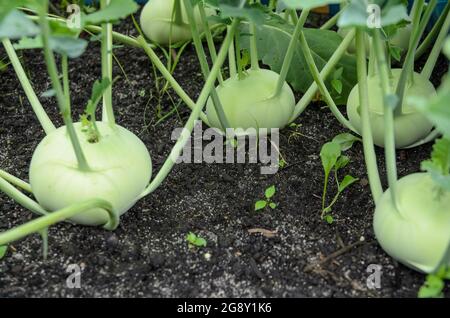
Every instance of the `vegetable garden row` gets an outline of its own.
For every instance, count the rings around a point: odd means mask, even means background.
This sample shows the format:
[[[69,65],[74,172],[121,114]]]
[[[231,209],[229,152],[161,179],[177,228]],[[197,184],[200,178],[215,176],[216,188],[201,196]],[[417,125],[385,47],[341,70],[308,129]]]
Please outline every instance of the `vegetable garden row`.
[[[237,145],[242,136],[260,135],[268,131],[295,127],[310,105],[321,100],[346,132],[323,145],[319,153],[325,176],[321,200],[322,208],[317,214],[324,226],[332,226],[334,206],[344,191],[359,181],[350,175],[340,178],[337,173],[349,166],[350,158],[344,154],[356,143],[361,142],[370,193],[375,206],[373,213],[373,228],[378,243],[390,257],[416,271],[429,274],[419,296],[443,296],[444,282],[450,275],[450,82],[446,74],[438,88],[431,82],[439,60],[450,58],[450,2],[435,11],[442,4],[436,0],[394,1],[272,0],[150,0],[142,9],[132,0],[100,0],[97,9],[80,2],[67,6],[67,16],[59,16],[49,9],[56,4],[47,0],[0,0],[0,36],[7,58],[2,60],[3,67],[12,67],[45,135],[34,151],[29,166],[29,183],[4,170],[0,170],[0,191],[20,205],[38,216],[32,220],[0,233],[0,259],[4,257],[10,244],[35,233],[42,237],[44,258],[48,253],[48,228],[65,220],[83,226],[100,226],[111,232],[119,226],[121,217],[139,201],[148,198],[163,185],[190,138],[197,120],[221,133],[228,144]],[[116,81],[113,66],[117,61],[114,52],[119,46],[137,48],[163,80],[163,91],[173,90],[190,112],[180,136],[157,172],[153,173],[151,155],[142,140],[116,120],[113,94]],[[101,75],[92,87],[90,97],[83,105],[73,105],[69,62],[83,57],[88,45],[87,34],[101,42]],[[26,50],[37,50],[42,53],[51,85],[43,96],[56,99],[63,126],[57,127],[42,104],[19,55]],[[192,42],[199,63],[203,84],[197,98],[189,95],[173,75]],[[430,143],[434,144],[429,160],[414,163],[418,172],[399,177],[397,160],[399,151],[407,153]],[[306,27],[311,16],[326,5],[340,5],[340,10],[317,28]],[[274,186],[266,188],[264,199],[255,203],[255,210],[276,209],[277,205],[272,199],[276,191]],[[113,29],[129,18],[138,36],[126,35]],[[191,245],[200,247],[207,242],[191,232],[187,238]],[[83,114],[75,119],[73,108],[83,107]],[[379,169],[380,153],[384,158],[386,169]],[[286,164],[280,153],[279,169]],[[132,15],[140,11],[140,22]],[[336,189],[336,195],[329,195],[330,189]],[[418,60],[425,60],[419,71]],[[382,187],[385,177],[389,187]]]

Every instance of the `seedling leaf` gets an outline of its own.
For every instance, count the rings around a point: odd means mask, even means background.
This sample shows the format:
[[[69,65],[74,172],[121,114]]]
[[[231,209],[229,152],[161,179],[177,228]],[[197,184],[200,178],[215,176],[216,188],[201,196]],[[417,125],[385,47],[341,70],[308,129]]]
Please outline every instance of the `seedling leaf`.
[[[339,190],[338,188],[339,193],[341,193],[348,187],[357,181],[359,180],[350,175],[346,175],[339,185]]]
[[[277,204],[273,202],[269,203],[269,205],[271,209],[275,209],[277,206]]]
[[[267,205],[267,201],[263,200],[260,200],[255,203],[255,211],[258,211],[264,209]]]
[[[275,194],[276,193],[276,189],[274,185],[271,186],[265,190],[265,197],[268,199],[272,198]]]
[[[334,142],[329,142],[325,144],[324,144],[321,150],[320,155],[320,156],[325,173],[327,177],[335,165],[338,159],[341,154],[341,148],[339,144]]]
[[[333,87],[338,94],[341,94],[343,89],[343,85],[341,80],[337,79],[332,79],[331,82],[332,87]]]
[[[342,133],[333,138],[332,142],[337,143],[340,145],[342,151],[346,151],[350,149],[353,145],[354,143],[358,141],[362,141],[362,139],[353,135],[349,133]]]
[[[186,239],[190,246],[201,247],[206,247],[207,245],[207,243],[205,239],[199,236],[192,232],[189,232],[187,236],[186,235]]]
[[[0,246],[0,260],[5,257],[8,247],[9,246]]]

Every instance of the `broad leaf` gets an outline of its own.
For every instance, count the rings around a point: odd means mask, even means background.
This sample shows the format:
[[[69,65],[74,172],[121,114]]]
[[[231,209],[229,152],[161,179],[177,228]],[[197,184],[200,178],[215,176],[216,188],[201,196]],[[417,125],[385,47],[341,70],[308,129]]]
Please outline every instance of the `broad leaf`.
[[[433,151],[431,156],[431,160],[424,161],[421,166],[422,170],[427,171],[431,176],[436,183],[443,188],[448,191],[450,191],[450,139],[443,138],[436,141],[433,147]]]
[[[342,3],[344,1],[342,0],[281,0],[285,7],[291,9],[310,9],[332,4]]]
[[[82,24],[99,24],[107,22],[113,22],[124,18],[137,11],[139,7],[134,0],[112,0],[106,8],[84,16],[82,18]]]
[[[272,198],[275,195],[276,189],[274,185],[272,185],[272,186],[266,189],[265,192],[265,197],[268,199]]]
[[[265,15],[266,7],[259,4],[253,4],[251,5],[247,4],[245,0],[223,0],[218,2],[218,6],[221,18],[240,18],[254,23],[259,26],[263,24],[265,20]]]
[[[320,155],[320,156],[322,163],[326,175],[327,177],[336,164],[338,159],[341,155],[341,148],[339,144],[334,142],[329,142],[325,144],[324,144],[321,150]]]
[[[4,38],[15,39],[19,39],[23,37],[30,36],[34,36],[40,33],[40,28],[33,22],[22,12],[18,10],[11,10],[0,22],[0,39]]]
[[[341,150],[343,151],[347,151],[348,150],[352,147],[354,143],[358,141],[362,141],[362,139],[353,135],[349,133],[342,133],[333,138],[332,142],[337,143],[341,146]]]
[[[340,193],[342,192],[348,187],[357,181],[359,180],[350,175],[346,175],[342,181],[340,182],[338,192]]]
[[[257,33],[257,41],[259,56],[263,63],[269,66],[271,70],[280,73],[284,58],[294,30],[294,26],[288,24],[280,18],[272,15],[270,20],[265,23]],[[336,32],[332,31],[306,28],[304,31],[305,36],[311,49],[312,54],[319,70],[323,68],[343,40]],[[297,92],[305,93],[314,81],[311,75],[299,43],[297,41],[291,66],[287,75],[287,81]],[[355,58],[349,55],[345,55],[337,65],[336,69],[343,68],[343,74],[340,79],[342,83],[342,93],[338,94],[333,90],[331,93],[337,104],[342,105],[346,104],[348,96],[351,90],[357,82]],[[249,42],[247,37],[243,37],[241,43],[244,48],[249,49]],[[243,23],[243,33],[249,33],[248,24]],[[326,82],[327,86],[331,88],[331,77]]]

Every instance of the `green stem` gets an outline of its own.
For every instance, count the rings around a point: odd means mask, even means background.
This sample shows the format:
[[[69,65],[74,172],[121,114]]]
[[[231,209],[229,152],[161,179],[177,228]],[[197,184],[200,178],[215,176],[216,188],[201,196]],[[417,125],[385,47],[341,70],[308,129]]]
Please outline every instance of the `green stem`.
[[[69,79],[68,60],[68,58],[66,54],[62,55],[62,63],[61,61],[62,66],[62,70],[63,88],[64,94],[66,98],[66,102],[69,108],[71,108],[71,101],[70,92]]]
[[[210,73],[210,69],[207,61],[206,56],[198,30],[194,15],[194,10],[192,5],[190,1],[186,1],[185,3],[188,20],[190,25],[193,38],[194,44],[204,78],[207,79]],[[221,127],[224,132],[230,126],[215,87],[211,91],[211,96],[216,113],[218,116]]]
[[[46,14],[48,6],[48,0],[43,0],[43,6],[40,11],[40,23],[42,36],[44,55],[51,81],[56,94],[57,99],[61,114],[74,150],[78,164],[78,168],[82,171],[88,171],[89,167],[81,147],[72,121],[70,108],[64,95],[62,87],[59,78],[55,60],[49,41],[50,41],[50,29]]]
[[[235,55],[237,63],[237,71],[238,77],[239,79],[243,77],[243,66],[241,52],[240,37],[240,33],[241,33],[239,29],[237,29],[235,33],[235,37],[234,41],[235,47]]]
[[[362,128],[362,135],[364,152],[364,156],[366,164],[368,177],[372,195],[374,199],[375,203],[377,203],[381,197],[383,193],[377,162],[370,120],[369,102],[367,74],[366,43],[365,41],[366,37],[366,33],[362,30],[357,29],[356,34],[356,49],[357,67],[358,85],[360,101]]]
[[[342,8],[341,8],[339,12],[338,12],[324,24],[319,28],[323,30],[328,30],[335,26],[340,17],[345,10],[347,5],[346,5]]]
[[[66,208],[47,214],[15,228],[4,232],[0,234],[0,245],[5,245],[11,242],[14,242],[31,234],[39,232],[47,228],[52,225],[70,218],[78,214],[83,213],[91,209],[103,209],[107,211],[110,217],[109,222],[104,227],[109,230],[112,230],[116,228],[118,224],[118,218],[117,214],[113,212],[111,204],[103,200],[97,199],[93,199],[85,202],[76,204]]]
[[[384,51],[379,30],[374,30],[373,43],[375,47],[378,63],[378,67],[384,99],[384,131],[385,149],[386,165],[388,176],[388,181],[391,194],[392,200],[397,208],[396,192],[397,174],[395,138],[394,115],[393,107],[387,102],[387,98],[393,95],[389,78],[385,51]]]
[[[8,56],[20,82],[31,105],[33,110],[36,115],[39,122],[47,135],[54,131],[56,129],[54,125],[48,116],[38,98],[35,93],[27,76],[13,47],[9,39],[4,38],[2,41],[3,45]]]
[[[201,20],[205,34],[209,51],[211,57],[212,63],[216,63],[215,62],[217,58],[217,54],[212,34],[208,23],[203,1],[197,4],[199,5],[198,6]],[[222,73],[220,71],[218,78],[220,85],[221,83],[222,85],[223,81]]]
[[[213,66],[194,108],[186,124],[180,137],[173,148],[169,157],[163,165],[155,178],[139,197],[142,198],[155,191],[165,179],[175,164],[177,159],[190,137],[190,135],[194,127],[196,121],[209,96],[211,90],[214,86],[217,75],[220,71],[223,63],[226,58],[229,47],[231,45],[234,34],[239,23],[237,19],[233,21],[233,22],[224,40],[216,61]]]
[[[370,45],[369,48],[369,63],[368,76],[371,77],[375,76],[377,73],[377,64],[375,52],[373,45]],[[370,38],[368,38],[367,34],[364,34],[365,38],[365,39],[369,39],[370,43],[371,43],[374,41]]]
[[[397,106],[395,110],[395,115],[400,116],[403,112],[403,102],[405,94],[406,88],[407,83],[409,78],[413,79],[414,65],[414,58],[416,50],[423,33],[425,30],[432,13],[437,3],[437,0],[430,0],[423,16],[422,20],[420,20],[420,12],[422,12],[424,0],[419,0],[417,5],[413,14],[414,19],[413,24],[412,37],[410,41],[409,47],[397,87],[396,94],[399,98]]]
[[[351,30],[344,38],[339,46],[330,58],[320,73],[320,78],[325,81],[326,79],[334,69],[343,56],[345,55],[348,48],[352,42],[354,38],[355,34],[355,30]],[[309,105],[316,94],[318,87],[316,82],[313,82],[311,85],[297,104],[294,111],[293,115],[291,117],[290,122],[293,122],[307,107]]]
[[[178,95],[188,107],[192,110],[195,108],[195,103],[183,89],[175,79],[156,54],[149,44],[148,44],[143,36],[138,36],[137,40],[139,44],[144,50],[152,62],[175,91]],[[200,117],[208,126],[209,124],[206,115],[201,111]]]
[[[422,75],[429,79],[431,76],[443,47],[450,29],[450,11],[447,16],[440,32],[426,63],[422,71]]]
[[[22,206],[30,211],[39,215],[44,215],[48,213],[35,201],[31,199],[26,195],[21,192],[12,185],[5,179],[1,175],[0,180],[0,191],[4,192],[6,195],[18,203]]]
[[[417,51],[415,55],[415,59],[416,61],[424,54],[425,54],[429,47],[434,43],[436,38],[442,27],[450,11],[450,2],[447,2],[447,4],[444,9],[438,20],[434,25],[432,29],[428,34],[417,50]]]
[[[326,199],[327,190],[328,186],[329,178],[329,173],[325,173],[324,186],[323,185],[322,200],[322,212],[321,216],[323,219],[325,209]]]
[[[296,46],[301,30],[303,27],[309,14],[309,10],[303,10],[299,19],[295,27],[293,34],[289,43],[288,47],[282,66],[278,80],[274,96],[278,96],[282,91],[282,89],[285,84],[286,80],[292,61],[295,52]]]
[[[176,0],[174,1],[173,14],[174,18],[173,20],[175,25],[183,25],[182,9],[180,0]]]
[[[110,23],[103,23],[102,26],[101,57],[102,71],[102,78],[105,79],[107,78],[112,83],[112,76],[113,51],[112,24]],[[103,95],[102,120],[108,123],[111,127],[111,128],[115,129],[115,118],[112,103],[112,84],[111,85],[104,91]],[[102,9],[106,8],[109,4],[111,0],[101,0],[101,7]]]
[[[250,38],[250,42],[251,62],[251,69],[254,70],[258,70],[260,69],[259,64],[258,50],[257,43],[257,31],[255,23],[251,23],[250,26],[250,30],[251,34]]]
[[[325,101],[334,115],[342,125],[352,131],[358,133],[351,123],[347,120],[336,105],[325,84],[316,65],[302,28],[301,27],[300,36],[300,46],[305,57],[305,59],[314,80],[318,86],[319,90]]]
[[[229,49],[228,58],[229,70],[230,74],[229,74],[231,79],[232,78],[236,76],[237,72],[236,58],[235,47],[234,39],[233,39]],[[230,26],[227,26],[227,32],[230,32]]]
[[[297,25],[299,18],[297,14],[297,11],[294,9],[290,9],[292,10],[289,10],[290,17],[295,25],[296,23]]]
[[[0,178],[2,178],[13,185],[29,193],[32,193],[32,190],[30,184],[12,175],[5,171],[0,169]]]
[[[0,191],[4,192],[8,196],[25,208],[39,215],[46,215],[47,211],[44,209],[36,202],[20,191],[11,184],[5,179],[0,175]]]

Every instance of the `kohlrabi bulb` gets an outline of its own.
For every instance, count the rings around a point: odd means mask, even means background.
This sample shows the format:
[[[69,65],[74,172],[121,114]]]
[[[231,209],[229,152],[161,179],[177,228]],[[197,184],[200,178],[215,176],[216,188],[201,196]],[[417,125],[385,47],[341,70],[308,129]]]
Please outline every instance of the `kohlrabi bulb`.
[[[250,128],[282,128],[286,126],[293,113],[295,106],[295,97],[289,85],[285,82],[280,94],[274,97],[279,74],[270,70],[261,69],[259,70],[250,70],[246,71],[242,79],[237,75],[224,81],[223,84],[217,87],[217,92],[230,125],[233,129],[240,128],[246,130]],[[209,122],[212,127],[220,128],[221,126],[212,101],[211,96],[207,103],[206,111]]]
[[[374,228],[377,239],[384,250],[395,259],[406,265],[422,272],[429,273],[435,270],[441,265],[450,265],[450,259],[443,259],[449,255],[447,250],[450,243],[450,193],[439,188],[427,173],[417,173],[405,177],[399,180],[396,185],[397,211],[395,207],[389,190],[385,192],[377,204],[374,219]]]
[[[432,83],[424,76],[414,72],[414,83],[411,85],[407,85],[405,96],[403,103],[403,115],[395,117],[395,139],[397,148],[403,148],[411,145],[425,137],[432,131],[433,124],[420,113],[410,104],[410,100],[415,97],[422,98],[431,98],[436,95],[436,91]],[[383,95],[379,76],[372,76],[368,80],[370,119],[373,136],[375,144],[382,147],[384,146],[384,110]],[[349,96],[347,106],[347,111],[349,119],[353,126],[360,132],[362,132],[362,125],[360,109],[359,91],[359,87],[357,84],[352,90]],[[393,69],[391,82],[392,88],[395,92],[402,70],[400,69]]]
[[[91,199],[103,199],[111,203],[115,212],[121,215],[134,205],[143,191],[150,181],[152,169],[151,159],[147,149],[140,139],[128,130],[116,125],[116,129],[112,129],[107,123],[97,122],[98,129],[101,135],[100,141],[93,143],[89,143],[80,123],[74,125],[87,161],[91,171],[79,171],[77,160],[65,126],[59,128],[44,138],[37,147],[33,155],[30,167],[30,183],[34,195],[42,207],[49,211],[54,211]],[[108,214],[100,209],[92,209],[70,219],[76,223],[87,225],[103,225],[109,220]]]
[[[152,41],[162,45],[174,44],[180,42],[188,41],[192,38],[191,29],[188,20],[184,0],[150,0],[144,7],[141,13],[140,22],[142,30],[147,37]],[[177,23],[175,22],[174,11],[174,5],[175,1],[180,1],[182,20]],[[194,6],[194,12],[195,20],[197,24],[199,32],[203,31],[199,10],[197,6]],[[205,7],[206,14],[207,16],[214,15],[215,11]]]

